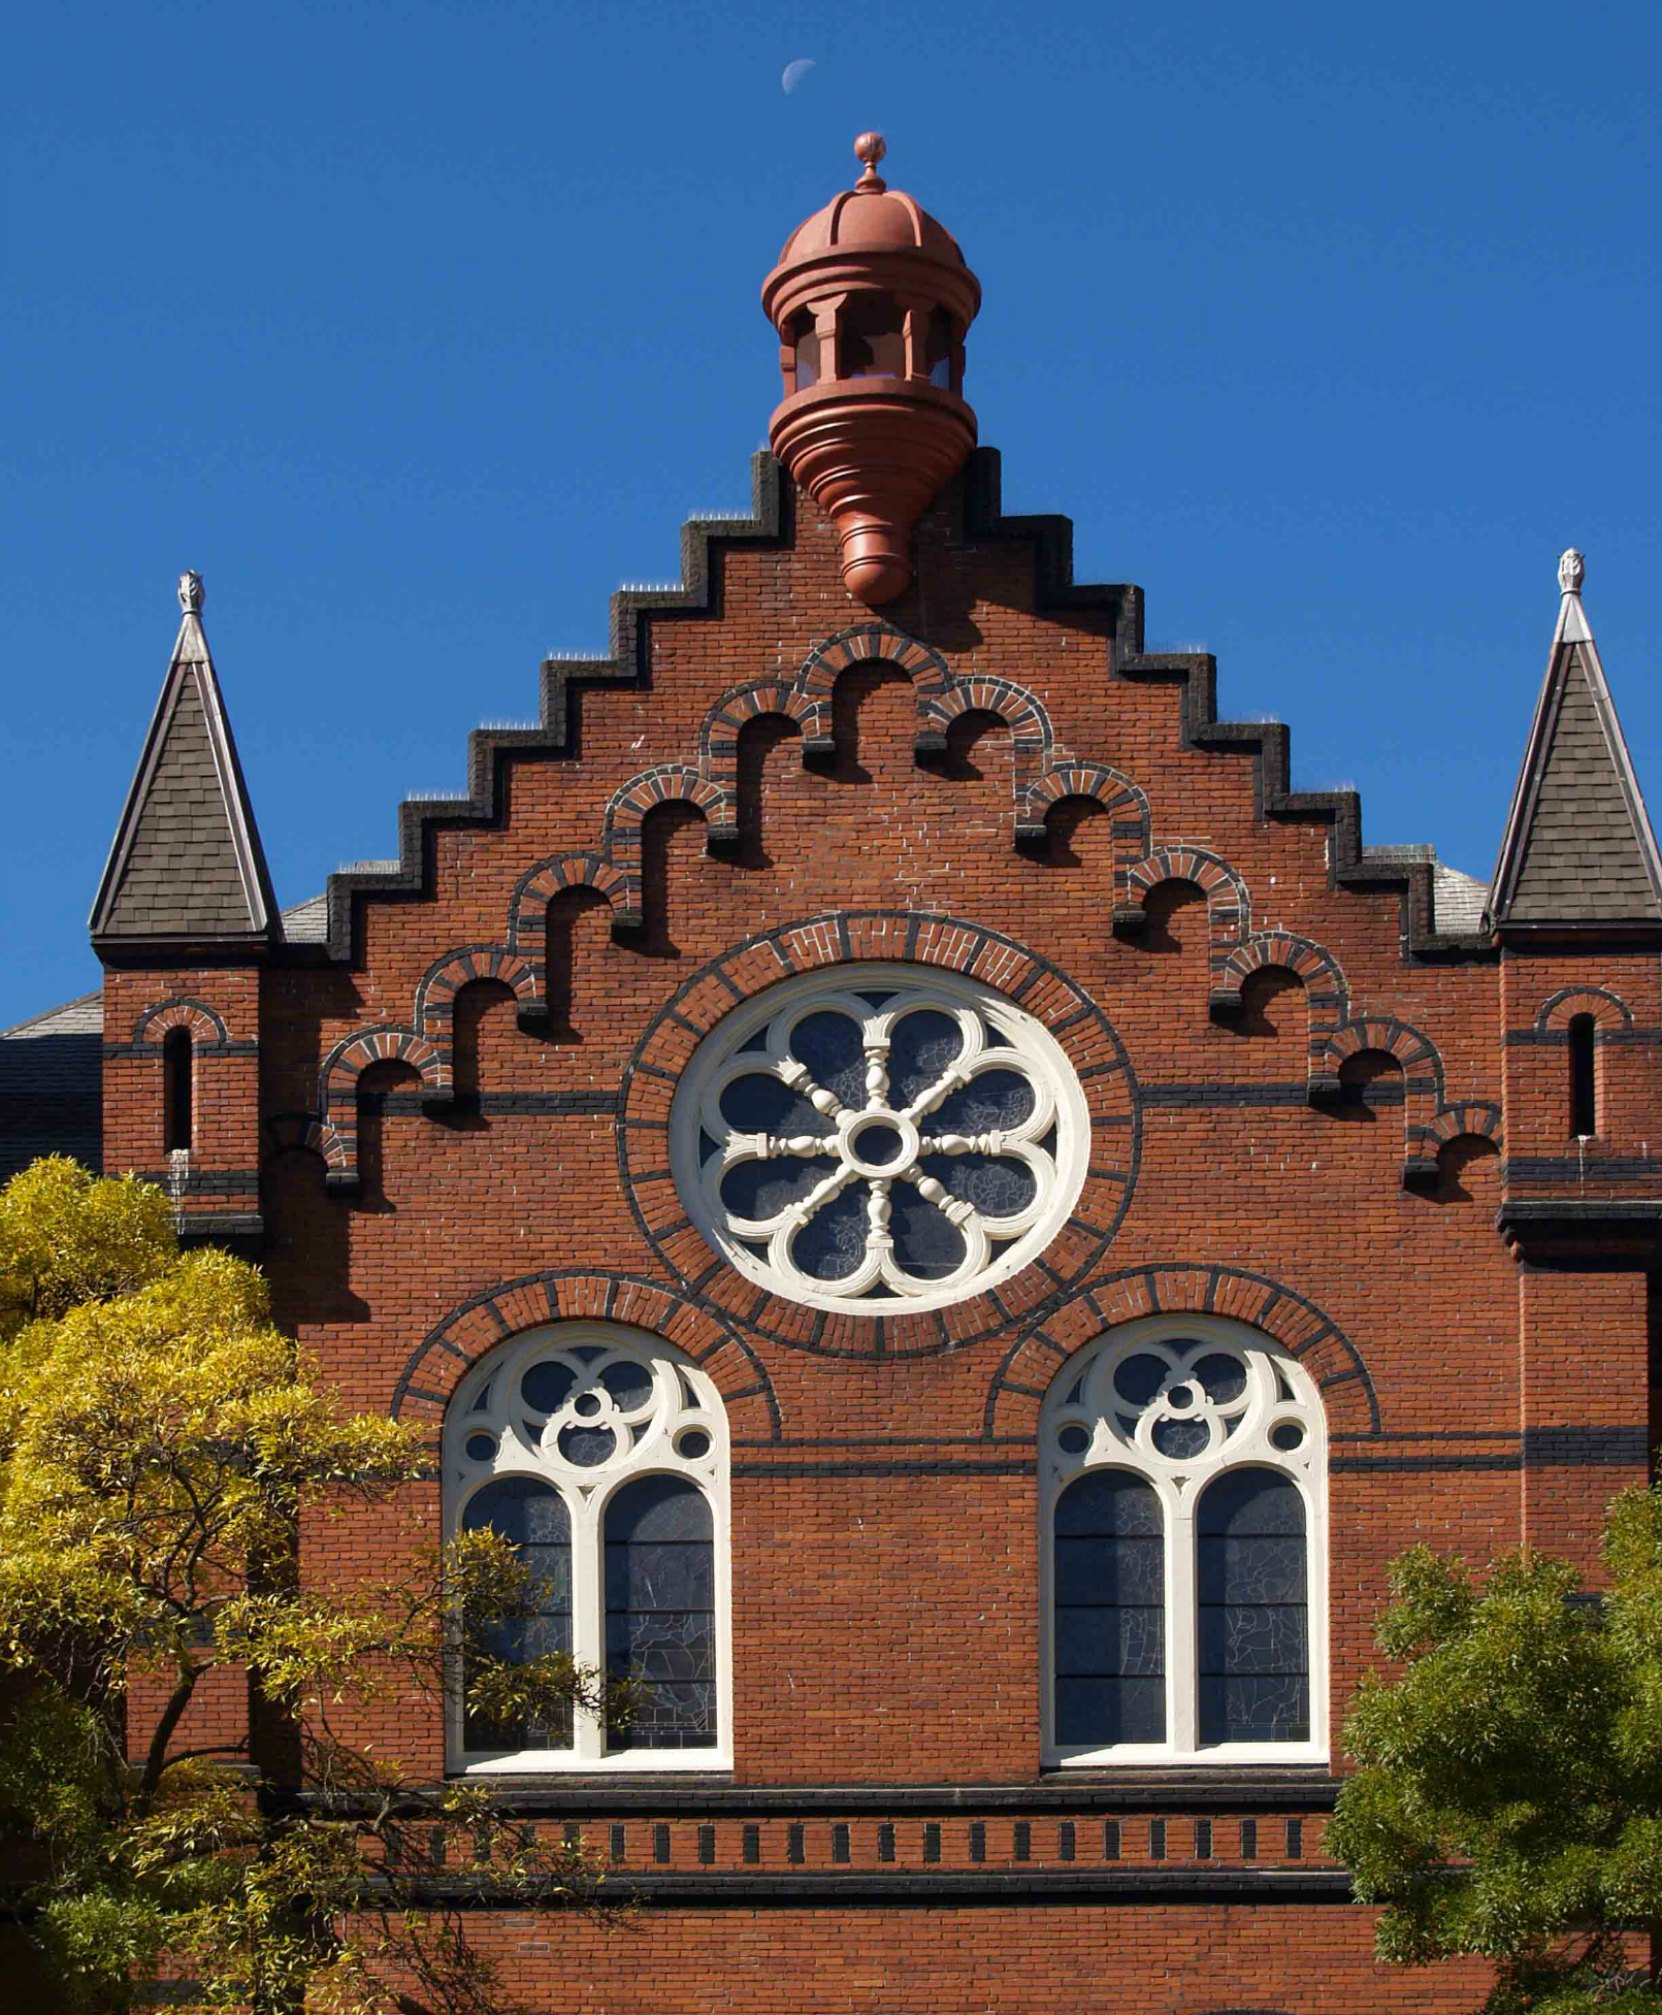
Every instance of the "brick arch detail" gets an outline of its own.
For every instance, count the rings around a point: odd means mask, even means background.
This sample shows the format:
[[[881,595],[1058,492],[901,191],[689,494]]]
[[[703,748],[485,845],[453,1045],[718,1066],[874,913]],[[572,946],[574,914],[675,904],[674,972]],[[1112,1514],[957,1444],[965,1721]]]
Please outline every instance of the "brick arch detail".
[[[731,843],[738,835],[737,793],[708,778],[699,764],[665,763],[639,773],[616,790],[603,813],[601,853],[620,873],[620,888],[614,907],[614,923],[621,928],[639,925],[642,915],[641,873],[642,829],[646,816],[660,805],[676,802],[693,804],[705,818],[710,846]]]
[[[1634,1027],[1635,1017],[1625,1002],[1612,990],[1599,986],[1571,985],[1560,989],[1543,1002],[1533,1025],[1539,1031],[1566,1029],[1570,1020],[1580,1014],[1591,1014],[1599,1030]]]
[[[1208,1313],[1237,1320],[1266,1334],[1304,1364],[1320,1389],[1331,1432],[1369,1438],[1382,1431],[1378,1398],[1364,1356],[1338,1323],[1312,1300],[1269,1276],[1228,1265],[1157,1264],[1124,1269],[1087,1284],[1049,1311],[1011,1346],[996,1371],[985,1402],[983,1429],[985,1436],[1035,1435],[1041,1404],[1064,1363],[1107,1331],[1144,1316],[1165,1313]]]
[[[781,1437],[781,1414],[772,1383],[760,1358],[729,1321],[706,1302],[692,1299],[665,1283],[630,1274],[556,1268],[518,1277],[481,1291],[450,1310],[410,1354],[395,1384],[390,1409],[393,1416],[431,1423],[436,1430],[463,1374],[497,1345],[548,1323],[582,1318],[631,1325],[674,1344],[707,1373],[722,1396],[733,1441],[774,1442]]]
[[[223,1017],[208,1004],[190,997],[175,996],[143,1009],[134,1022],[131,1039],[133,1044],[158,1049],[168,1032],[179,1027],[189,1029],[195,1050],[209,1050],[231,1044],[232,1038]]]
[[[354,1189],[358,1179],[358,1083],[364,1071],[379,1062],[402,1062],[419,1072],[424,1091],[436,1099],[448,1098],[453,1086],[449,1054],[411,1028],[383,1025],[354,1032],[337,1043],[325,1059],[319,1075],[320,1145],[331,1187]]]
[[[488,944],[471,946],[448,953],[426,971],[416,990],[414,1022],[424,1038],[438,1048],[447,1066],[453,1068],[453,1032],[455,999],[464,987],[473,982],[495,980],[510,987],[522,1006],[540,1002],[543,993],[541,968],[506,947]]]
[[[1501,1107],[1491,1101],[1463,1101],[1442,1106],[1430,1124],[1421,1129],[1419,1139],[1433,1156],[1458,1138],[1473,1137],[1490,1142],[1498,1148],[1503,1142]]]
[[[1210,1005],[1221,1013],[1240,1008],[1244,983],[1259,971],[1284,970],[1292,974],[1304,988],[1309,1011],[1310,1048],[1313,1055],[1324,1054],[1327,1042],[1349,1016],[1349,986],[1338,959],[1323,944],[1282,929],[1253,932],[1213,967]]]
[[[581,887],[593,889],[616,908],[628,899],[628,875],[599,852],[569,852],[547,858],[526,871],[516,883],[508,907],[507,948],[525,961],[535,976],[535,999],[542,1000],[546,973],[548,904],[565,890]]]
[[[1186,845],[1158,846],[1124,865],[1118,880],[1115,914],[1116,929],[1134,933],[1146,925],[1146,898],[1157,886],[1170,881],[1188,881],[1201,889],[1207,904],[1211,971],[1215,979],[1231,954],[1250,937],[1251,900],[1244,880],[1228,861],[1207,849]]]

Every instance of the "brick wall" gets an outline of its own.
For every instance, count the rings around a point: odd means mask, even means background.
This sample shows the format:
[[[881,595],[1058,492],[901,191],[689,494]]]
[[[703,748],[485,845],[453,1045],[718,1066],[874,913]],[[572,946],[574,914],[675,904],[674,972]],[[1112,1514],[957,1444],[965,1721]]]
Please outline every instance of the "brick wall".
[[[1369,1927],[1319,1853],[1329,1774],[1145,1782],[1040,1772],[1035,1397],[1071,1352],[1151,1309],[1212,1309],[1264,1328],[1313,1370],[1329,1413],[1333,1720],[1368,1663],[1387,1559],[1418,1539],[1479,1557],[1526,1534],[1587,1561],[1603,1504],[1645,1469],[1646,1301],[1632,1259],[1583,1225],[1580,1245],[1532,1258],[1496,1234],[1507,1196],[1587,1196],[1586,1155],[1564,1139],[1564,1035],[1576,989],[1600,988],[1600,1196],[1655,1195],[1657,963],[1613,946],[1502,960],[1487,943],[1425,941],[1424,879],[1359,868],[1342,803],[1279,801],[1275,730],[1208,730],[1202,661],[1142,659],[1137,592],[1061,592],[1053,530],[978,522],[955,485],[920,528],[917,585],[885,615],[894,635],[825,652],[826,640],[872,622],[841,590],[830,531],[797,499],[795,536],[724,547],[706,614],[619,617],[633,661],[580,703],[580,741],[503,744],[491,816],[433,816],[418,836],[419,892],[338,894],[351,957],[275,953],[263,968],[109,973],[106,1165],[157,1167],[160,1062],[130,1030],[156,1005],[187,998],[222,1017],[228,1046],[205,1055],[195,1208],[258,1213],[277,1310],[349,1405],[438,1422],[465,1367],[510,1333],[574,1313],[638,1323],[698,1356],[728,1399],[733,1453],[734,1772],[720,1783],[519,1786],[565,1820],[623,1830],[617,1865],[657,1900],[625,1929],[488,1927],[520,1986],[552,2008],[1462,2008],[1481,1985],[1469,1968],[1403,1977],[1372,1965]],[[663,1178],[663,1118],[686,1057],[736,1001],[792,972],[861,957],[933,959],[1014,990],[1100,1082],[1126,1150],[1036,1270],[932,1317],[817,1319],[717,1266]],[[308,1571],[335,1577],[380,1569],[438,1509],[431,1492],[306,1533]],[[443,1733],[428,1702],[387,1700],[363,1733],[422,1771],[443,1770]],[[997,1869],[1008,1899],[964,1904],[947,1885]],[[822,1882],[809,1908],[779,1879],[795,1869]]]

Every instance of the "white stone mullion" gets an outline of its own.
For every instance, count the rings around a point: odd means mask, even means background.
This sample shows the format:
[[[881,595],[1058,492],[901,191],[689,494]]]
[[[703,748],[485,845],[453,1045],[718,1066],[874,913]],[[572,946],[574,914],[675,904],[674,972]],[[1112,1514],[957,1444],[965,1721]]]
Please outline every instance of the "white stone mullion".
[[[1163,1494],[1167,1525],[1165,1658],[1168,1742],[1176,1754],[1193,1755],[1198,1737],[1198,1592],[1193,1509],[1196,1494],[1191,1490]]]
[[[572,1551],[572,1655],[579,1666],[594,1668],[605,1677],[605,1623],[603,1550],[597,1492],[580,1493],[569,1490],[563,1492],[570,1516]],[[578,1760],[598,1762],[604,1755],[604,1717],[579,1705],[574,1709],[572,1756]]]

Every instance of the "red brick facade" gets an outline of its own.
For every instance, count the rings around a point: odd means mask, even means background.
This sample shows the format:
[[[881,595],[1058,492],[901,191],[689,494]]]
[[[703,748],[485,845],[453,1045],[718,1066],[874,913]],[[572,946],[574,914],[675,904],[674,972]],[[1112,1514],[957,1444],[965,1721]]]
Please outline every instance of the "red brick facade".
[[[998,518],[995,462],[980,454],[919,527],[915,585],[877,621],[844,592],[833,532],[764,460],[754,525],[691,531],[687,595],[619,598],[613,663],[545,668],[545,732],[476,738],[472,805],[407,808],[400,871],[335,879],[329,942],[193,957],[111,950],[105,990],[106,1167],[164,1172],[162,1033],[176,1019],[194,1028],[197,1128],[179,1192],[187,1226],[246,1241],[269,1271],[278,1310],[348,1404],[432,1423],[472,1363],[527,1329],[580,1316],[631,1326],[672,1342],[720,1389],[731,1436],[732,1770],[509,1778],[514,1803],[583,1830],[648,1906],[623,1929],[505,1917],[480,1928],[523,1992],[549,2010],[1461,2010],[1474,2002],[1475,1969],[1404,1975],[1373,1964],[1370,1924],[1321,1850],[1341,1747],[1326,1766],[1043,1769],[1037,1428],[1041,1399],[1075,1352],[1133,1318],[1175,1310],[1227,1315],[1281,1344],[1317,1382],[1328,1430],[1332,1726],[1368,1663],[1387,1559],[1419,1539],[1477,1557],[1526,1537],[1592,1566],[1602,1505],[1644,1470],[1657,1344],[1643,1212],[1662,1115],[1661,1004],[1654,934],[1522,943],[1438,927],[1430,866],[1363,854],[1352,801],[1287,794],[1285,731],[1215,723],[1209,660],[1143,657],[1138,591],[1073,587],[1060,522]],[[688,1219],[667,1154],[671,1097],[700,1040],[742,1001],[794,974],[877,958],[976,974],[1049,1027],[1084,1084],[1093,1146],[1078,1205],[1038,1260],[996,1288],[923,1315],[845,1315],[765,1293],[725,1264]],[[316,1524],[307,1571],[332,1578],[378,1569],[409,1531],[401,1512]],[[1565,1131],[1568,1017],[1595,1017],[1599,1130],[1578,1148]],[[423,1773],[446,1768],[439,1716],[406,1701],[364,1732]]]

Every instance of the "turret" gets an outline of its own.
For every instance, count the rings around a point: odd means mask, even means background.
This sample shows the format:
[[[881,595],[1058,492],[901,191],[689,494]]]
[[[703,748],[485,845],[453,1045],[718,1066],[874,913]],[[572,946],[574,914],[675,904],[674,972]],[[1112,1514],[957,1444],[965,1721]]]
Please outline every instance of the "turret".
[[[872,606],[889,602],[912,580],[911,538],[919,516],[944,484],[960,470],[976,441],[976,416],[962,395],[965,335],[980,306],[980,286],[953,237],[908,195],[888,188],[876,170],[887,149],[881,135],[866,133],[854,145],[864,169],[858,183],[796,229],[762,288],[762,303],[780,336],[784,397],[771,418],[770,444],[791,475],[831,517],[840,537],[843,577],[849,591]]]

